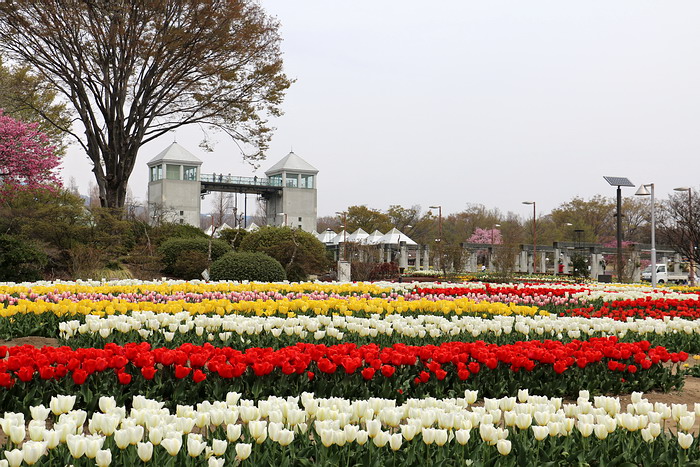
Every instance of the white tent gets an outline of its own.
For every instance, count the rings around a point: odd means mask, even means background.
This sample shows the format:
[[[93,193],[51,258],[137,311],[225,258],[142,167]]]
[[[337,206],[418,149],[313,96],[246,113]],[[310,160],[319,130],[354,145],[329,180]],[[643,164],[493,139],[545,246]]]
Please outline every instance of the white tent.
[[[417,243],[401,232],[397,228],[393,228],[381,237],[376,243],[383,244],[399,245],[400,242],[406,242],[406,245],[410,245],[414,246],[418,244]]]
[[[349,236],[349,234],[347,234],[345,230],[342,230],[333,238],[331,243],[336,244],[342,243],[342,242],[346,241]]]
[[[380,244],[379,243],[379,239],[380,239],[385,235],[378,230],[375,230],[374,232],[370,234],[366,239],[365,237],[365,244],[372,245]]]
[[[369,237],[369,234],[361,228],[360,228],[354,232],[347,237],[347,241],[350,242],[359,243],[363,243],[365,239]]]
[[[323,243],[327,244],[331,244],[336,234],[333,230],[329,228],[323,232],[319,234],[318,234],[317,238]]]
[[[249,232],[252,232],[258,230],[260,227],[254,222],[252,222],[245,230]]]

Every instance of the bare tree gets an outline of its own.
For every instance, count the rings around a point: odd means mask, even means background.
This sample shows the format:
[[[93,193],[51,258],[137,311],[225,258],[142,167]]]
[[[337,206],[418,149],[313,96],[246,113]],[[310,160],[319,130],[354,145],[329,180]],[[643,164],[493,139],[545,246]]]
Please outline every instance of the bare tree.
[[[265,118],[280,114],[279,105],[290,82],[283,73],[277,22],[269,18],[255,0],[62,0],[15,0],[0,2],[0,50],[16,61],[27,65],[42,78],[73,108],[82,126],[83,135],[46,113],[42,115],[60,129],[75,137],[91,160],[102,207],[123,208],[125,201],[127,184],[141,146],[182,125],[195,124],[223,130],[237,142],[254,148],[243,157],[252,162],[262,159],[272,133]]]
[[[670,245],[685,257],[692,260],[696,265],[700,263],[699,249],[700,245],[700,201],[696,195],[697,191],[693,189],[692,199],[685,193],[672,194],[661,210],[658,229],[660,241]]]

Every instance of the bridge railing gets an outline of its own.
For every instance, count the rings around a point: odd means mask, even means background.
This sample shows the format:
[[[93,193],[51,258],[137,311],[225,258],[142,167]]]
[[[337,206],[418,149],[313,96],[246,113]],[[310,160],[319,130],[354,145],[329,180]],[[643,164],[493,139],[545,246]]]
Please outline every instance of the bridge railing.
[[[200,181],[205,182],[214,183],[233,184],[242,185],[261,186],[282,187],[282,179],[275,179],[256,177],[245,177],[222,174],[217,174],[200,174]]]

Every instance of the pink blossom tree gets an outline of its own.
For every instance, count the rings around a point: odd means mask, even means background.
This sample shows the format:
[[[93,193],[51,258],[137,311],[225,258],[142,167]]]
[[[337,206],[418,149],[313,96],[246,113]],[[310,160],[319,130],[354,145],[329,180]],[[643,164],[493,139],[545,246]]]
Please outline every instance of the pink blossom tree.
[[[484,244],[488,245],[493,244],[502,244],[502,237],[499,229],[494,228],[492,229],[488,229],[476,228],[474,232],[467,240],[468,243]],[[485,250],[478,250],[477,253],[478,256],[477,261],[485,265],[489,260],[488,255],[487,257],[488,250],[484,249]]]
[[[46,188],[52,189],[61,186],[61,182],[55,171],[60,164],[60,160],[51,144],[48,136],[37,129],[39,124],[33,123],[26,123],[4,115],[0,108],[0,195],[4,197],[10,196],[17,191]]]
[[[487,244],[502,244],[502,237],[499,229],[494,228],[492,229],[488,229],[476,228],[474,232],[467,240],[468,243]]]

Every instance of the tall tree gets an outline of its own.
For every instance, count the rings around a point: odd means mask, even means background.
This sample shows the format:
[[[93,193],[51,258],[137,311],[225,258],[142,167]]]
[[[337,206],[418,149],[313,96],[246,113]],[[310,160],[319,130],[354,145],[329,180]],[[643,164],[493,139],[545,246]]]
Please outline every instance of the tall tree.
[[[279,105],[290,82],[283,73],[277,22],[268,17],[256,1],[249,0],[64,0],[15,0],[0,3],[0,50],[16,61],[29,65],[52,85],[74,109],[83,127],[83,135],[71,130],[91,160],[102,206],[122,208],[125,201],[128,181],[141,146],[182,125],[197,124],[222,129],[238,142],[254,148],[243,157],[253,162],[262,159],[272,132],[265,118],[280,115]]]

